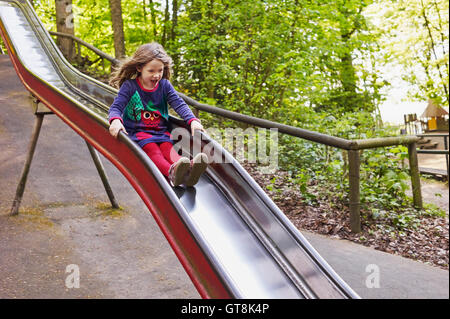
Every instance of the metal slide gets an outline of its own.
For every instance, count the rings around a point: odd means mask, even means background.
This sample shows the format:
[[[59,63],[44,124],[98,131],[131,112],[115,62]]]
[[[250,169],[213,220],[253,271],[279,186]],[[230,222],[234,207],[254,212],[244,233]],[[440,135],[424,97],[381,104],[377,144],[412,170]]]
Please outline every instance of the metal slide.
[[[122,132],[116,141],[108,132],[107,110],[117,92],[112,88],[81,73],[67,62],[27,1],[23,0],[0,0],[0,31],[16,71],[26,88],[82,137],[99,151],[119,169],[138,193],[155,219],[201,296],[208,298],[360,298],[357,294],[335,273],[248,174],[231,156],[205,134],[201,138],[190,139],[195,147],[199,143],[213,145],[225,159],[226,163],[211,163],[195,188],[171,188],[164,177],[141,149]],[[177,118],[172,118],[176,126],[183,125]]]

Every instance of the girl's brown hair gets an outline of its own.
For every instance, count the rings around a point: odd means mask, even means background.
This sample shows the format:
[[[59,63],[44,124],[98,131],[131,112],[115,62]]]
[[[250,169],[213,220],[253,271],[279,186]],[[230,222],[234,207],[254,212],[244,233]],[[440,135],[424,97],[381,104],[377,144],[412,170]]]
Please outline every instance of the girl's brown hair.
[[[135,52],[132,57],[125,60],[120,63],[119,67],[115,69],[111,75],[109,83],[112,86],[118,88],[122,85],[125,80],[136,78],[140,73],[137,69],[142,67],[149,62],[155,59],[160,60],[164,65],[163,78],[170,79],[173,62],[171,58],[160,44],[155,42],[151,42],[140,46]]]

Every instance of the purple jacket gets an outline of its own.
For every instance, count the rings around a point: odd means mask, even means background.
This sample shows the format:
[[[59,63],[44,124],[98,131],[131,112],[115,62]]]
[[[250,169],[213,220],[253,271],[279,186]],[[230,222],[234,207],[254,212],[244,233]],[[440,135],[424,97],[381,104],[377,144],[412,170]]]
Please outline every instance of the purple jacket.
[[[161,79],[156,87],[151,90],[147,90],[142,87],[138,79],[126,80],[121,86],[117,95],[109,109],[109,122],[115,119],[120,119],[132,140],[137,142],[141,148],[148,143],[153,142],[157,143],[168,142],[172,142],[168,128],[169,121],[168,104],[173,108],[182,119],[189,125],[193,120],[197,120],[192,112],[185,102],[179,97],[172,85],[167,79]]]

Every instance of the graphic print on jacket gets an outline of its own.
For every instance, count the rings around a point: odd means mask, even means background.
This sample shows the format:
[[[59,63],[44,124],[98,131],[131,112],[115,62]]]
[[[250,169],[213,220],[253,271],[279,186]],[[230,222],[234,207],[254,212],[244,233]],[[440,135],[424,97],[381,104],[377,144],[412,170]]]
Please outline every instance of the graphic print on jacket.
[[[148,116],[147,112],[152,113],[157,112],[160,118],[161,116],[168,120],[168,116],[167,105],[163,102],[164,105],[161,108],[162,114],[157,106],[155,106],[150,100],[145,108],[143,104],[139,94],[136,90],[133,95],[130,99],[126,107],[124,114],[129,120],[136,122],[140,122],[144,118],[142,117],[145,113],[147,117]],[[148,120],[151,118],[149,117],[145,119],[144,123],[146,127],[150,123]],[[152,123],[151,128],[155,129],[156,126]]]
[[[161,113],[157,110],[153,111],[142,111],[141,114],[142,121],[144,125],[145,125],[147,129],[160,130],[159,126],[161,119]]]

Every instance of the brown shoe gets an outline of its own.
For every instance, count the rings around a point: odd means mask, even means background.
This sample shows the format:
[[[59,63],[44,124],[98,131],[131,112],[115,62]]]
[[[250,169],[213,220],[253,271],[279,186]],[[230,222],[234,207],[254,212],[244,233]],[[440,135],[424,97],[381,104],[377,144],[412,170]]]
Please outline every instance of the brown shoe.
[[[185,157],[181,157],[176,163],[172,164],[169,170],[169,174],[168,178],[171,185],[172,186],[178,186],[182,184],[188,173],[190,168],[190,160]]]
[[[194,186],[198,182],[200,177],[206,169],[207,167],[208,159],[207,155],[203,153],[199,153],[192,159],[190,172],[185,183],[186,186]]]

